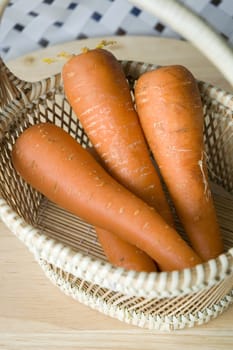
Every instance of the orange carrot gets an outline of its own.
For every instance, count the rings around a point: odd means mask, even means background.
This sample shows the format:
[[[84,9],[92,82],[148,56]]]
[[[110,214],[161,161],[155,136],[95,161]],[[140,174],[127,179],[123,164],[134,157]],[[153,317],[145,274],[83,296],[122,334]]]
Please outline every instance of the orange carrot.
[[[52,124],[46,123],[32,126],[21,134],[13,147],[12,154],[13,165],[26,182],[39,191],[52,201],[91,224],[112,232],[124,240],[144,251],[156,261],[163,270],[181,269],[194,266],[202,261],[173,228],[169,226],[157,212],[111,177],[80,144],[62,129]]]
[[[209,187],[205,157],[203,135],[203,124],[204,120],[201,99],[196,81],[190,72],[184,66],[168,66],[144,74],[138,79],[135,90],[136,106],[142,126],[150,147],[158,164],[163,177],[168,187],[178,214],[194,249],[205,260],[216,257],[223,252],[223,245],[215,210]]]
[[[157,271],[156,265],[152,258],[143,251],[135,246],[129,243],[124,239],[120,238],[119,236],[112,232],[103,229],[99,227],[95,227],[96,234],[106,256],[109,262],[116,266],[126,268],[124,269],[131,270],[149,272],[153,272]]]
[[[131,97],[129,86],[119,62],[110,52],[102,49],[97,49],[88,51],[69,60],[63,68],[63,79],[65,92],[70,103],[80,120],[104,166],[114,177],[129,189],[159,211],[169,224],[173,225],[173,219],[158,176],[151,162],[146,144]],[[134,266],[136,261],[145,259],[145,254],[138,254],[138,248],[131,246],[108,232],[108,241],[106,241],[106,232],[95,227],[97,235],[106,255],[113,264],[119,265],[122,261],[130,267],[130,260]],[[113,255],[113,244],[115,250]]]
[[[64,65],[62,74],[64,83],[64,89],[69,102],[82,124],[95,149],[102,160],[105,167],[117,180],[150,205],[157,209],[164,219],[171,225],[173,225],[173,218],[161,185],[159,177],[151,161],[149,154],[148,149],[133,103],[128,83],[121,66],[117,59],[109,51],[102,49],[94,49],[73,57]]]
[[[149,272],[156,271],[157,267],[154,261],[144,252],[135,246],[123,240],[113,233],[98,227],[94,227],[99,241],[108,260],[110,262],[115,266],[122,267],[128,270],[143,271]],[[104,164],[98,154],[93,147],[86,148],[90,154],[102,165]]]

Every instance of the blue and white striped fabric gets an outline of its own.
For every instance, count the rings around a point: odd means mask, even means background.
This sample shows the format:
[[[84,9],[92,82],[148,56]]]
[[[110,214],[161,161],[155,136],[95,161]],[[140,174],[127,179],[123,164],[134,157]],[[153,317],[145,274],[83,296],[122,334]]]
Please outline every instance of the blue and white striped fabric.
[[[102,37],[116,35],[150,35],[174,38],[181,38],[167,26],[152,15],[134,6],[126,0],[11,0],[3,16],[1,25],[0,36],[0,54],[5,60],[12,59],[37,49],[51,45],[82,38],[95,37]],[[229,43],[233,45],[233,0],[180,0],[209,22]]]

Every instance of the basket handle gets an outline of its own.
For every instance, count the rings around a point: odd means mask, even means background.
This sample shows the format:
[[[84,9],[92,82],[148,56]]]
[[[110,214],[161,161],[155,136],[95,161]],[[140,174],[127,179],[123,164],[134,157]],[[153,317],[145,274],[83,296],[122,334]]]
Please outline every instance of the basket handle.
[[[207,57],[219,70],[230,84],[233,86],[233,49],[228,45],[227,41],[223,38],[208,24],[198,15],[188,8],[176,0],[128,0],[137,6],[151,13],[160,19],[189,41]]]

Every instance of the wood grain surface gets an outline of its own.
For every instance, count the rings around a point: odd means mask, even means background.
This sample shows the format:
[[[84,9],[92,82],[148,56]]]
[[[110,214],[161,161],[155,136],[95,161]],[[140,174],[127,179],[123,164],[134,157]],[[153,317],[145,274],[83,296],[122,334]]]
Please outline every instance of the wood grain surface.
[[[162,349],[169,350],[179,349],[228,350],[233,349],[233,308],[231,307],[216,319],[202,326],[168,333],[156,331],[151,331],[131,326],[106,316],[81,304],[65,295],[47,279],[42,271],[24,245],[0,222],[0,349],[37,349],[49,350],[62,349],[125,349]],[[161,64],[168,64],[177,63],[186,65],[198,79],[208,81],[229,91],[233,90],[217,70],[199,52],[186,42],[167,39],[161,39],[149,37],[121,37],[116,39],[118,43],[111,49],[119,59],[130,59]],[[100,39],[90,39],[85,41],[67,43],[29,54],[7,63],[11,70],[18,76],[26,80],[37,80],[55,73],[59,71],[64,61],[60,60],[54,64],[46,64],[42,61],[42,57],[55,57],[60,51],[79,52],[83,46],[93,47]]]

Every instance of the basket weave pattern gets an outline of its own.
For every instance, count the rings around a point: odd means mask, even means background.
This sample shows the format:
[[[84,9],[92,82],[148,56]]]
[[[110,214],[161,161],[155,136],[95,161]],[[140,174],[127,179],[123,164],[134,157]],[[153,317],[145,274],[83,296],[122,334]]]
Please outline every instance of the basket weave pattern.
[[[167,330],[193,326],[207,322],[221,313],[233,302],[233,146],[233,123],[232,119],[233,103],[233,95],[199,81],[205,118],[205,126],[204,133],[210,178],[212,182],[214,199],[224,239],[225,253],[217,258],[196,267],[179,271],[156,273],[149,273],[130,271],[114,267],[106,261],[101,247],[96,237],[93,227],[52,203],[25,183],[15,171],[11,162],[11,152],[13,144],[22,131],[32,124],[49,121],[61,127],[68,132],[84,147],[90,144],[82,127],[65,98],[60,74],[35,83],[30,83],[19,80],[0,62],[1,76],[0,91],[2,103],[0,119],[0,140],[1,144],[0,165],[0,217],[17,237],[22,240],[35,257],[47,276],[65,293],[80,301],[106,314],[132,324],[153,329],[163,329]],[[122,61],[122,65],[132,88],[135,81],[142,72],[157,68],[153,65],[137,62]],[[182,234],[182,229],[177,221],[177,226]],[[219,191],[219,184],[224,190]]]

